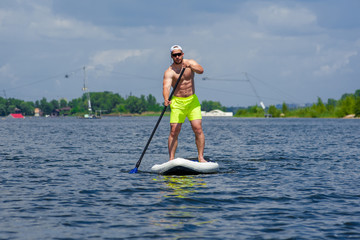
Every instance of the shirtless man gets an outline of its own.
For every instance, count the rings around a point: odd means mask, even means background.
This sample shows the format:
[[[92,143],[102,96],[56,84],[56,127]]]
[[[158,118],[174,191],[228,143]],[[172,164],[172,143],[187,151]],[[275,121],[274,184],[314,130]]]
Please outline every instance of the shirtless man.
[[[194,77],[194,73],[202,74],[204,70],[195,60],[189,59],[183,59],[184,54],[181,47],[178,45],[173,45],[170,50],[173,61],[173,64],[165,71],[163,81],[163,94],[165,107],[166,106],[170,105],[171,109],[170,122],[170,132],[168,140],[169,160],[174,160],[178,142],[178,137],[181,129],[182,123],[184,123],[186,117],[188,117],[195,135],[195,140],[198,152],[198,158],[199,162],[207,162],[204,158],[203,154],[204,154],[205,139],[202,127],[201,107],[198,99],[195,94]],[[168,101],[171,87],[174,87],[183,67],[185,70],[171,101]]]

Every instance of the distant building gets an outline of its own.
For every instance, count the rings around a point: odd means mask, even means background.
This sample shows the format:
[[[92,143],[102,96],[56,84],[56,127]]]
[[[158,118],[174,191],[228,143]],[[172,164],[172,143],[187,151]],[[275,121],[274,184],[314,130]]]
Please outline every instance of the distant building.
[[[22,114],[20,109],[15,107],[14,112],[16,113],[13,113],[9,114],[9,117],[14,118],[19,118],[17,119],[21,118],[19,119],[25,118]]]
[[[213,111],[207,112],[203,111],[201,112],[202,116],[207,117],[207,116],[216,117],[231,117],[233,116],[233,112],[224,112],[218,109],[214,110],[211,110]]]
[[[66,116],[70,114],[71,108],[72,107],[64,107],[60,109],[60,113],[61,112],[63,116]]]
[[[34,111],[35,115],[33,116],[38,117],[40,116],[40,112],[41,112],[39,108],[35,108]]]
[[[20,113],[13,113],[8,116],[10,117],[20,119],[26,118]]]
[[[52,112],[50,116],[53,117],[66,116],[70,114],[71,108],[72,107],[64,107],[60,109],[54,109]]]

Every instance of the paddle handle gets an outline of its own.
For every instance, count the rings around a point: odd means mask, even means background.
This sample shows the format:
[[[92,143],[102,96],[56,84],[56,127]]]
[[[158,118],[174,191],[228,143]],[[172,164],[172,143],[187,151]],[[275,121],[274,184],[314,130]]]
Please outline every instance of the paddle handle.
[[[167,108],[165,105],[160,116],[151,134],[149,139],[148,140],[146,145],[137,163],[135,168],[137,169],[140,165],[142,160],[149,145],[154,135],[161,120]],[[178,85],[185,70],[185,68],[183,68],[175,85],[168,99],[170,101]]]

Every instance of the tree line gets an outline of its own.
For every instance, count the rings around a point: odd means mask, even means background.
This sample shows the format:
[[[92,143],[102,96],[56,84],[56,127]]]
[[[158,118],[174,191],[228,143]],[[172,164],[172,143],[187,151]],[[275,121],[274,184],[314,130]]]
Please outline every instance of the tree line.
[[[81,97],[67,101],[66,99],[54,100],[48,101],[45,97],[40,100],[36,100],[35,102],[26,102],[22,100],[11,98],[5,99],[0,96],[0,116],[6,116],[11,113],[20,112],[25,115],[29,116],[34,115],[35,108],[39,108],[43,115],[51,115],[55,112],[59,113],[59,115],[77,115],[85,113],[88,113],[88,102],[87,95],[83,94]],[[110,114],[113,113],[136,113],[140,114],[146,111],[151,111],[156,112],[161,111],[162,108],[153,95],[149,94],[148,96],[142,95],[138,97],[131,95],[125,98],[116,93],[107,91],[103,92],[90,92],[91,106],[93,111],[99,111]]]
[[[88,104],[87,95],[83,94],[80,98],[72,99],[69,103],[66,99],[54,100],[49,101],[45,98],[43,98],[34,102],[26,102],[22,100],[11,98],[5,99],[0,96],[0,116],[6,116],[17,111],[27,116],[33,116],[34,114],[35,108],[39,108],[43,115],[50,115],[57,113],[60,115],[71,115],[75,116],[81,114],[88,113]],[[138,97],[130,95],[125,98],[116,93],[106,91],[104,92],[90,92],[91,106],[93,111],[96,111],[108,114],[124,114],[128,113],[133,114],[140,114],[146,112],[161,112],[163,108],[163,105],[158,103],[155,97],[150,94],[148,96],[142,95]],[[208,101],[202,101],[203,110],[208,111],[215,109],[225,110],[225,107],[221,106],[220,102]]]
[[[333,98],[328,99],[325,104],[319,96],[316,103],[306,107],[294,108],[290,109],[284,101],[281,108],[278,108],[274,105],[270,105],[266,112],[261,107],[257,106],[252,106],[245,109],[239,109],[234,116],[239,117],[263,117],[266,113],[274,117],[290,117],[313,118],[341,118],[353,114],[357,117],[360,117],[360,89],[356,90],[354,94],[343,94],[339,100],[331,99]]]
[[[305,107],[291,108],[284,102],[280,108],[274,105],[270,105],[265,111],[257,105],[237,110],[235,117],[264,117],[265,113],[275,117],[292,117],[315,118],[329,117],[340,118],[352,114],[360,118],[360,89],[353,94],[343,94],[339,100],[329,98],[325,104],[319,96],[317,102]],[[6,116],[11,113],[20,112],[24,115],[33,117],[35,108],[39,108],[44,115],[50,115],[56,112],[60,115],[70,115],[74,116],[86,113],[88,113],[88,108],[87,95],[83,94],[80,98],[73,99],[69,102],[65,99],[47,101],[46,97],[34,102],[21,100],[13,98],[4,98],[0,97],[0,116]],[[155,97],[150,94],[148,96],[142,95],[138,97],[130,95],[124,98],[117,93],[107,91],[103,92],[91,92],[90,96],[93,111],[100,111],[107,114],[140,114],[146,112],[161,112],[164,106],[158,103]],[[219,109],[223,111],[227,111],[226,107],[222,106],[220,102],[210,101],[205,100],[201,103],[203,111],[210,111],[215,109]]]

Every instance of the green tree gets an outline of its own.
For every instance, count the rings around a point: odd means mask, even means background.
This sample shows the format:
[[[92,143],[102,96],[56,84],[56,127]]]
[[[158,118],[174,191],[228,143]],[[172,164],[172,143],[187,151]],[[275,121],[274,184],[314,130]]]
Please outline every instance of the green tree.
[[[0,104],[0,116],[4,116],[8,115],[6,110],[6,106],[4,104]]]
[[[141,95],[140,98],[140,102],[142,106],[144,109],[143,111],[147,111],[147,107],[148,105],[146,100],[145,95]]]
[[[4,116],[8,115],[7,108],[8,101],[5,99],[1,97],[0,98],[0,116]]]
[[[50,115],[53,109],[53,106],[49,103],[48,103],[46,98],[44,96],[40,101],[40,106],[39,106],[43,113],[47,115]]]
[[[343,117],[347,115],[355,113],[354,112],[355,103],[355,99],[354,95],[347,94],[345,97],[340,100],[338,105],[335,111],[336,116],[339,117]],[[343,97],[345,95],[344,93]]]
[[[245,109],[238,109],[236,113],[235,112],[235,117],[238,117],[247,115],[248,111]]]
[[[38,101],[37,99],[35,102],[35,107],[37,108],[41,108],[40,103],[39,99]]]
[[[118,94],[112,94],[111,100],[112,104],[112,110],[110,111],[115,112],[119,111],[118,110],[118,107],[116,107],[120,104],[124,104],[123,105],[125,104],[125,99]]]
[[[209,112],[209,111],[218,109],[222,111],[226,111],[226,107],[223,107],[220,102],[210,101],[204,100],[203,102],[202,100],[201,107],[203,111],[205,111]]]
[[[112,92],[107,91],[103,92],[91,92],[90,95],[93,110],[100,110],[105,111],[109,113],[113,112],[117,112],[117,105],[120,104],[124,104],[125,100],[118,94],[113,94]]]
[[[316,112],[320,114],[324,114],[326,111],[327,110],[321,98],[319,96],[318,99],[316,106]]]
[[[124,104],[118,104],[116,107],[116,111],[120,113],[125,113],[130,112],[126,109],[126,105]]]
[[[354,94],[355,98],[356,98],[360,97],[360,89],[359,89],[357,90],[356,90]]]
[[[268,113],[272,115],[272,117],[279,117],[281,113],[280,110],[277,109],[274,105],[270,105],[268,111]]]
[[[333,113],[337,104],[337,101],[334,99],[330,99],[332,98],[328,99],[328,101],[326,105],[327,110],[329,113]]]
[[[259,109],[260,108],[256,105],[254,106],[252,106],[248,107],[247,111],[250,113],[257,113]]]
[[[78,99],[72,99],[68,104],[69,107],[71,107],[71,109],[70,113],[73,114],[81,112],[85,112],[85,110],[82,106],[82,99],[80,98],[76,98]]]
[[[66,99],[62,98],[61,100],[60,98],[60,102],[59,107],[62,108],[69,106],[68,105],[68,103]]]
[[[12,104],[9,104],[7,110],[7,111],[10,115],[10,113],[15,113],[15,109],[17,108],[16,105]]]
[[[282,113],[286,115],[289,111],[287,106],[285,102],[283,102],[282,107]]]
[[[147,109],[148,111],[152,111],[157,112],[155,111],[160,111],[161,109],[160,105],[157,103],[156,99],[153,95],[149,94],[146,99],[147,103]]]
[[[309,110],[308,113],[310,116],[310,117],[315,118],[319,117],[319,114],[317,104],[314,103]]]
[[[25,115],[34,115],[34,103],[30,102],[22,102],[20,105],[21,112]]]
[[[340,100],[344,100],[348,97],[353,95],[352,94],[346,93],[344,94],[343,94]]]
[[[360,95],[358,98],[357,96],[354,106],[354,113],[356,117],[360,117]]]
[[[50,101],[50,103],[52,110],[50,111],[56,110],[54,109],[59,109],[59,105],[60,107],[59,102],[60,101],[55,100],[51,100],[53,101]]]
[[[259,107],[261,106],[256,105],[254,106],[247,107],[249,108],[247,110],[249,114],[255,117],[264,117],[265,112],[264,112],[263,108]]]
[[[140,114],[145,111],[145,107],[146,107],[141,99],[134,96],[130,96],[126,99],[125,108],[131,113],[136,113]]]
[[[16,109],[20,109],[21,111],[21,103],[23,103],[23,100],[21,100],[13,98],[8,98],[6,104],[7,108],[7,112],[8,114],[12,113],[16,113],[15,112]]]

